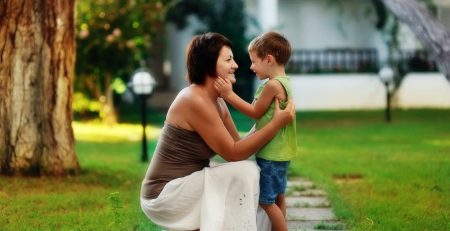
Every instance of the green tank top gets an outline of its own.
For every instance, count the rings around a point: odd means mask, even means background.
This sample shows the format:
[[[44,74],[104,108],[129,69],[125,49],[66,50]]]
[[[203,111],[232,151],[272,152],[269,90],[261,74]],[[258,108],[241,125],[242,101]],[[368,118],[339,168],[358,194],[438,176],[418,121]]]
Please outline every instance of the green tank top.
[[[256,156],[263,159],[275,161],[288,161],[292,159],[296,156],[297,141],[296,132],[296,120],[295,120],[279,130],[275,137],[264,146],[257,152]],[[256,129],[258,130],[266,125],[273,117],[275,102],[273,101],[269,108],[263,116],[256,121]],[[288,99],[291,98],[292,90],[290,81],[288,77],[276,77],[274,79],[280,82],[284,88]],[[255,94],[254,100],[258,100],[261,93],[267,81],[259,86]],[[280,108],[283,109],[285,108],[288,102],[287,101],[280,101]]]

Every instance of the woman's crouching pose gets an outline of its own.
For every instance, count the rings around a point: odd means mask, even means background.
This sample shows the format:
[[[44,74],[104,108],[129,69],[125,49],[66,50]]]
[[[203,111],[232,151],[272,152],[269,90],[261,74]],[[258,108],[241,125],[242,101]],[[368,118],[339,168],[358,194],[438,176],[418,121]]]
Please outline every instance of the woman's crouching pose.
[[[141,206],[144,212],[154,223],[172,230],[194,230],[199,229],[207,231],[224,230],[256,230],[256,212],[258,207],[259,185],[259,170],[255,162],[245,160],[275,136],[278,130],[294,119],[295,113],[292,102],[283,110],[279,109],[277,100],[273,119],[266,126],[241,140],[225,103],[215,88],[213,83],[218,76],[229,79],[233,84],[236,80],[234,73],[238,67],[233,58],[230,41],[222,35],[215,33],[206,33],[193,38],[187,48],[187,65],[189,85],[180,92],[168,110],[166,121],[141,188]],[[210,160],[217,153],[229,163],[210,165]]]

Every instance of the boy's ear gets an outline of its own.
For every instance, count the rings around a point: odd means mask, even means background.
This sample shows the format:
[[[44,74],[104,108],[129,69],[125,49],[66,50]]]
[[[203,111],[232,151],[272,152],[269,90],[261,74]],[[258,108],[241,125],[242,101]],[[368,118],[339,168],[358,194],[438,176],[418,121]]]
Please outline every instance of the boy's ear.
[[[270,65],[271,64],[275,62],[275,60],[274,56],[273,56],[269,54],[268,56],[267,54],[267,61]]]

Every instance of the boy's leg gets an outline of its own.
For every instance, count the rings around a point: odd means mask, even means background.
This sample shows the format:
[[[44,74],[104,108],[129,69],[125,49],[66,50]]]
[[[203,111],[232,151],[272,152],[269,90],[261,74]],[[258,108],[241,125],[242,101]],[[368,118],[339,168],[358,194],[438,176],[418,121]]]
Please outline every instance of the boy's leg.
[[[272,231],[287,231],[287,226],[285,216],[285,204],[283,210],[277,205],[279,193],[283,193],[283,197],[280,199],[284,199],[284,189],[286,185],[286,173],[288,162],[281,162],[265,160],[257,157],[256,159],[257,163],[261,170],[260,173],[260,199],[259,197],[260,206],[264,209],[270,220],[272,224]],[[282,207],[284,203],[284,200],[282,200]]]
[[[286,206],[285,197],[284,193],[281,194],[279,194],[276,199],[276,205],[279,207],[283,214],[286,219]]]
[[[274,204],[267,205],[261,204],[260,205],[265,211],[267,214],[272,224],[272,231],[288,231],[287,226],[285,219],[285,217],[280,208],[274,203]]]

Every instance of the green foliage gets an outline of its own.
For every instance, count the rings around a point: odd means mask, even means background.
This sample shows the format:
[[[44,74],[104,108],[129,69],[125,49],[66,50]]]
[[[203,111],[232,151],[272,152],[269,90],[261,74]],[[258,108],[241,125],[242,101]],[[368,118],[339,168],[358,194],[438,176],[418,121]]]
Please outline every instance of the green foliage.
[[[101,0],[97,1],[81,0],[77,4],[76,33],[77,50],[76,77],[74,85],[75,92],[82,94],[84,96],[74,99],[74,107],[80,104],[87,104],[83,102],[77,102],[78,99],[90,100],[89,104],[99,103],[103,105],[95,112],[103,118],[114,114],[113,92],[120,95],[127,89],[125,84],[134,70],[145,65],[150,59],[149,55],[157,36],[162,36],[161,32],[164,22],[165,6],[170,0]]]
[[[125,82],[121,79],[119,78],[117,78],[113,80],[111,84],[111,88],[116,92],[119,94],[121,94],[125,92],[127,87]]]
[[[168,8],[167,15],[167,20],[174,23],[180,29],[184,28],[187,24],[187,16],[192,15],[196,15],[207,27],[206,31],[199,31],[199,33],[206,32],[216,32],[222,34],[232,41],[234,57],[239,66],[236,75],[238,76],[237,81],[234,87],[235,92],[241,96],[244,100],[251,101],[253,98],[253,88],[254,74],[250,69],[250,60],[248,56],[247,49],[248,44],[252,35],[247,35],[247,25],[252,22],[252,18],[245,13],[245,6],[243,0],[227,0],[221,1],[199,0],[184,0],[176,2]]]
[[[214,12],[214,3],[209,0],[180,0],[178,1],[174,1],[168,8],[166,16],[167,21],[174,23],[179,30],[183,29],[188,26],[187,17],[190,15],[195,15],[204,22],[208,24],[210,22]]]
[[[101,109],[101,103],[95,100],[90,99],[88,98],[83,94],[79,92],[75,92],[73,96],[72,110],[76,113],[80,115],[85,115],[95,113],[99,113]]]
[[[98,78],[101,78],[105,72],[109,72],[113,76],[125,79],[148,58],[148,51],[151,47],[154,39],[158,34],[158,29],[161,25],[163,21],[164,11],[164,4],[168,1],[146,0],[107,0],[99,1],[79,0],[77,7],[77,73],[81,75],[93,75]]]

